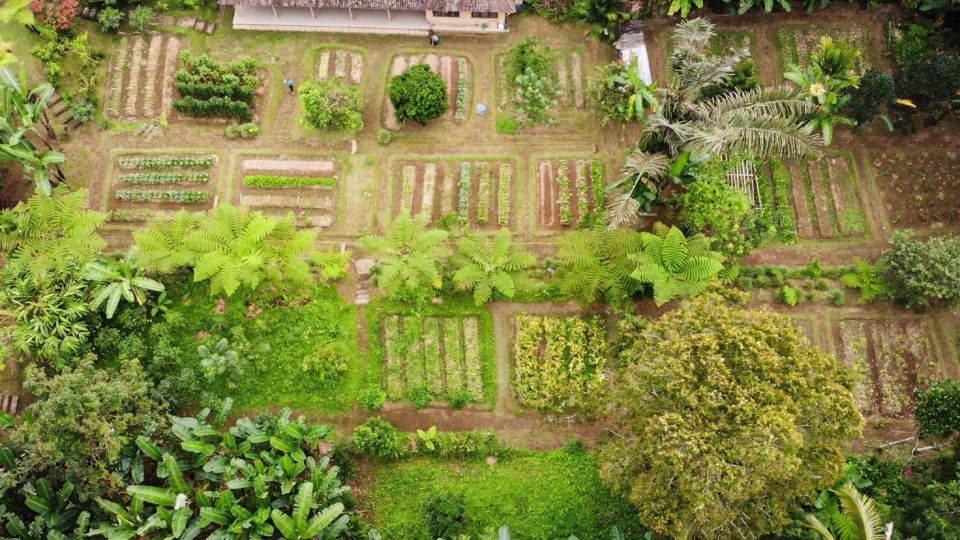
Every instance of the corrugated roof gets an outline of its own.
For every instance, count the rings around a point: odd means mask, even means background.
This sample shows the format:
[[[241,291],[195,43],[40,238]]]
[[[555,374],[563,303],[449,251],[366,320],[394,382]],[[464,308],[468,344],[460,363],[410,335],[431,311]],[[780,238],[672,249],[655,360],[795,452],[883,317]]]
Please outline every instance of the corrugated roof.
[[[327,8],[382,9],[420,11],[450,11],[515,13],[518,3],[514,0],[217,0],[222,5],[268,7]]]

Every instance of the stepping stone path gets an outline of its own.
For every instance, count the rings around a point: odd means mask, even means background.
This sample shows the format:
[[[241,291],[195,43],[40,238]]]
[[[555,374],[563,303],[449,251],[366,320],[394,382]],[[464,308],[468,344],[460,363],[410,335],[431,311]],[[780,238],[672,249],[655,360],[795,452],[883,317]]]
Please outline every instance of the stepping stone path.
[[[175,35],[152,32],[122,34],[119,48],[109,67],[107,92],[105,99],[105,110],[108,116],[127,121],[156,118],[170,111],[173,98],[175,73],[181,47],[181,38]]]
[[[158,15],[152,20],[152,24],[157,25],[175,26],[183,28],[191,28],[209,35],[215,30],[215,23],[211,22],[206,22],[194,18],[182,17],[178,18],[166,15]]]
[[[372,259],[358,259],[354,264],[357,274],[357,280],[354,304],[359,305],[364,305],[368,304],[370,299],[371,275],[372,269],[375,263]]]

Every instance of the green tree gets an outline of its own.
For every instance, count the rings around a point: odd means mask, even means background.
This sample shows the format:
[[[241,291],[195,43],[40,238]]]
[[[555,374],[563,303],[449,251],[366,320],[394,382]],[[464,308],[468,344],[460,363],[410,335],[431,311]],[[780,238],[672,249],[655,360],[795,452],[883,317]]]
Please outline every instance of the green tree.
[[[303,124],[310,128],[322,130],[338,130],[361,131],[364,126],[363,117],[364,97],[360,86],[348,84],[342,78],[336,77],[319,81],[309,81],[303,84],[298,91],[306,114],[302,119]]]
[[[536,258],[511,243],[511,235],[508,229],[502,228],[492,237],[488,237],[470,234],[458,243],[459,252],[454,259],[454,265],[457,269],[452,279],[459,289],[473,292],[475,302],[478,306],[495,299],[498,295],[508,299],[513,298],[516,292],[529,286],[531,282],[528,276],[529,268],[536,264]]]
[[[555,123],[555,119],[552,114],[552,110],[556,107],[560,91],[549,77],[541,76],[534,72],[530,67],[527,71],[517,77],[514,81],[514,86],[516,90],[515,104],[518,120],[521,124],[548,124]]]
[[[583,303],[589,303],[602,299],[611,302],[626,300],[641,287],[641,283],[632,278],[631,274],[637,267],[630,259],[630,255],[640,252],[642,248],[642,240],[638,232],[626,229],[617,229],[609,230],[603,226],[575,231],[560,237],[558,256],[561,262],[557,274],[558,285],[563,291]]]
[[[908,307],[926,309],[934,307],[955,305],[960,299],[960,239],[953,237],[933,237],[925,241],[913,239],[909,232],[896,232],[891,242],[891,246],[882,255],[879,263],[881,277],[886,284],[888,293],[895,299]]]
[[[21,468],[38,472],[61,484],[68,482],[74,484],[80,500],[86,500],[104,488],[113,489],[121,487],[122,478],[115,472],[121,461],[121,451],[142,431],[164,421],[164,404],[152,398],[152,388],[139,364],[134,361],[125,362],[117,369],[97,369],[89,356],[54,377],[48,377],[39,368],[29,367],[25,387],[39,399],[24,411],[32,421],[20,423],[11,435],[11,441],[23,451]]]
[[[833,492],[840,502],[840,509],[835,506],[829,511],[829,518],[825,524],[818,517],[812,514],[806,514],[807,526],[811,529],[823,540],[834,540],[838,538],[848,540],[880,540],[891,537],[894,524],[890,523],[885,526],[873,500],[859,492],[853,484],[849,482]]]
[[[449,105],[449,97],[447,87],[440,75],[432,71],[427,64],[417,64],[391,79],[387,88],[387,92],[396,112],[396,119],[400,124],[410,119],[422,125],[433,119],[440,117],[447,112]]]
[[[101,284],[93,294],[92,309],[98,309],[102,304],[108,319],[112,319],[121,299],[142,307],[149,296],[149,291],[161,292],[165,290],[163,284],[144,275],[144,270],[137,265],[138,250],[135,245],[129,249],[124,257],[118,260],[109,260],[105,263],[97,262],[88,263],[84,269],[84,279]]]
[[[594,38],[605,41],[614,41],[619,25],[629,19],[629,14],[625,8],[622,0],[577,0],[573,6],[573,12],[576,18],[584,22],[590,26],[591,33]]]
[[[0,161],[8,161],[20,164],[25,172],[33,178],[38,190],[47,195],[51,195],[52,181],[61,182],[65,179],[58,165],[66,159],[62,152],[55,151],[47,136],[53,132],[46,114],[46,107],[55,89],[48,83],[39,84],[28,90],[25,72],[21,72],[19,77],[9,68],[0,68]],[[38,149],[31,140],[31,136],[41,141],[47,150]]]
[[[210,280],[210,295],[224,294],[229,297],[242,287],[254,290],[265,284],[294,290],[312,281],[309,267],[303,257],[313,246],[316,234],[309,231],[298,231],[293,214],[277,219],[249,209],[221,204],[195,221],[182,214],[169,221],[154,222],[133,234],[142,255],[141,262],[145,268],[165,272],[187,265],[193,265],[195,282]]]
[[[921,434],[942,438],[947,438],[960,431],[960,380],[954,379],[944,379],[933,383],[929,388],[917,393],[917,400],[915,414],[916,421]]]
[[[643,250],[629,257],[638,265],[630,275],[633,279],[652,286],[655,303],[659,306],[676,299],[695,297],[704,291],[722,269],[723,256],[710,250],[711,240],[701,234],[686,238],[679,229],[656,223],[653,233],[641,232]]]
[[[13,312],[15,324],[10,330],[11,343],[18,353],[59,370],[64,368],[72,358],[81,352],[90,335],[86,319],[90,311],[87,285],[79,276],[62,274],[55,276],[45,275],[35,279],[25,276],[5,275],[6,283],[0,297],[3,306]]]
[[[375,278],[377,285],[392,296],[419,295],[427,287],[438,289],[442,286],[442,270],[439,260],[449,254],[443,243],[447,238],[448,232],[437,229],[428,229],[428,217],[422,213],[412,217],[408,210],[402,210],[388,227],[384,235],[371,235],[360,238],[358,244],[378,259]]]
[[[829,484],[843,472],[848,441],[859,436],[863,421],[853,399],[854,374],[832,357],[805,343],[787,316],[764,311],[750,311],[730,306],[715,294],[688,301],[656,320],[634,323],[640,330],[627,335],[618,357],[624,371],[611,383],[612,404],[622,416],[599,455],[601,475],[609,485],[629,497],[639,510],[641,521],[659,534],[680,538],[754,537],[779,530],[789,522],[792,509]]]

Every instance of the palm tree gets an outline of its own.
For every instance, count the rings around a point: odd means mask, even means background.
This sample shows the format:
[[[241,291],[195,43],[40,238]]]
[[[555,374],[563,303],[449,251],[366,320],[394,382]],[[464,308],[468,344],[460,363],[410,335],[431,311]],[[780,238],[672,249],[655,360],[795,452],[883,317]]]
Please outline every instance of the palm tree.
[[[641,232],[643,250],[629,258],[638,265],[630,276],[639,282],[652,285],[656,305],[660,306],[675,299],[695,297],[705,290],[712,280],[723,268],[723,256],[710,250],[710,239],[700,234],[688,238],[676,227],[668,228],[658,222],[654,227],[654,233]]]
[[[54,92],[53,87],[45,82],[27,90],[25,73],[21,71],[19,77],[7,68],[0,68],[0,160],[20,163],[26,172],[32,175],[38,189],[46,195],[51,195],[51,180],[60,183],[65,180],[59,166],[65,159],[64,154],[53,149],[52,144],[44,135],[44,131],[53,137],[53,130],[45,113],[48,102]],[[29,139],[30,134],[36,135],[48,149],[39,150]]]
[[[467,235],[458,245],[459,254],[454,263],[458,268],[453,277],[457,287],[463,290],[473,291],[475,303],[478,307],[499,295],[508,298],[513,298],[517,290],[525,288],[531,283],[526,271],[536,263],[536,257],[511,245],[511,235],[508,229],[502,228],[492,238],[475,235]]]
[[[663,154],[645,152],[638,148],[633,148],[630,152],[625,162],[621,178],[607,187],[608,191],[622,190],[620,194],[610,200],[607,206],[606,217],[610,228],[616,228],[624,226],[633,221],[639,211],[650,211],[652,205],[658,198],[661,183],[668,173],[670,166],[670,160]]]
[[[868,497],[860,493],[854,485],[848,482],[839,489],[832,491],[840,501],[840,509],[831,508],[827,523],[823,523],[819,518],[812,514],[806,514],[807,526],[813,530],[824,540],[835,540],[839,538],[845,540],[890,540],[893,532],[893,523],[883,524],[874,502]]]
[[[421,214],[412,217],[408,210],[403,210],[387,228],[386,234],[365,236],[359,239],[358,244],[378,259],[376,279],[377,285],[392,295],[402,292],[415,292],[426,285],[438,290],[442,284],[442,271],[438,260],[447,255],[447,249],[442,245],[449,235],[446,231],[435,229],[428,230],[428,216]]]
[[[84,270],[84,279],[100,283],[100,288],[95,292],[91,308],[96,309],[103,305],[108,320],[112,318],[121,299],[142,306],[149,295],[148,291],[163,292],[165,287],[159,282],[143,275],[144,271],[142,267],[137,266],[138,250],[137,246],[132,246],[123,258],[117,261],[111,261],[107,263],[93,262],[87,264]]]
[[[576,231],[561,237],[558,255],[561,263],[557,277],[561,289],[583,303],[590,303],[602,298],[608,301],[616,301],[625,299],[638,290],[641,284],[630,276],[637,266],[629,260],[629,256],[642,250],[642,241],[638,232],[627,229],[609,229],[605,227],[596,227]]]

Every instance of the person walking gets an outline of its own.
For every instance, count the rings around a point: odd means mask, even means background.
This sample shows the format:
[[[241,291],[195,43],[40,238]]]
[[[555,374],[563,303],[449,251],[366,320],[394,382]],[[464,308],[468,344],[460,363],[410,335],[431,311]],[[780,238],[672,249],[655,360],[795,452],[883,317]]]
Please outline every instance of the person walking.
[[[292,80],[288,78],[284,80],[284,85],[288,88],[291,93],[294,93],[294,88],[295,84],[293,80]]]
[[[439,46],[440,42],[440,38],[438,34],[434,33],[432,33],[430,37],[431,43],[431,45],[435,47]]]

